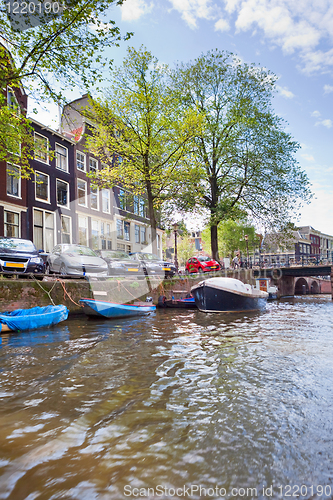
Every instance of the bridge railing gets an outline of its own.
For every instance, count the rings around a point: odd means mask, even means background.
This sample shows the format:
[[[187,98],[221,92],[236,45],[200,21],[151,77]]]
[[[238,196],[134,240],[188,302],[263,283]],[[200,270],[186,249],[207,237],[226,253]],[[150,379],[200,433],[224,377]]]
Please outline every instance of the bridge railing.
[[[249,260],[245,259],[240,262],[240,267],[245,268],[259,267],[262,268],[270,268],[274,267],[277,268],[284,267],[305,266],[309,266],[332,265],[333,261],[333,256],[329,257],[326,255],[313,254],[296,256],[293,254],[271,254],[267,255],[263,254],[254,258],[250,255]]]

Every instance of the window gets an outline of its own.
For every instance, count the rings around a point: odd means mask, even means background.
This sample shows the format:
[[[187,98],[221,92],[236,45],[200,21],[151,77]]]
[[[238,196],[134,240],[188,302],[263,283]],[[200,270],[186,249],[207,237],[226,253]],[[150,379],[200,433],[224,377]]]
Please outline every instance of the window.
[[[135,243],[140,243],[140,227],[139,225],[135,225]]]
[[[134,195],[133,200],[133,204],[134,214],[139,215],[139,197],[136,195]]]
[[[125,251],[125,244],[117,243],[117,250]]]
[[[49,163],[49,142],[47,138],[35,132],[34,137],[35,150],[34,153],[34,158],[44,163],[50,164]]]
[[[6,211],[4,211],[4,236],[7,237],[14,237],[18,238],[19,236],[19,214],[14,212]]]
[[[97,167],[98,163],[96,159],[92,158],[89,158],[89,171],[92,172],[92,171],[95,172],[97,171]]]
[[[146,238],[146,227],[142,226],[141,229],[141,243],[147,243]]]
[[[87,229],[88,225],[87,218],[78,216],[79,235],[79,244],[83,245],[87,245]]]
[[[78,204],[82,206],[87,206],[87,185],[86,181],[79,179],[77,179],[78,199]]]
[[[90,189],[90,202],[91,208],[95,210],[99,210],[99,192],[98,188],[91,186]]]
[[[117,233],[117,238],[123,239],[124,235],[123,234],[123,221],[118,219],[117,219],[116,223]]]
[[[46,174],[39,172],[35,171],[35,195],[36,199],[43,201],[49,202],[49,176]]]
[[[124,190],[123,189],[119,189],[119,208],[123,210],[126,210],[126,194]]]
[[[60,169],[66,172],[68,171],[68,152],[67,148],[61,145],[56,143],[55,148],[56,164],[56,168]]]
[[[92,219],[91,226],[91,237],[92,235],[91,241],[91,245],[93,249],[98,249],[99,247],[99,221],[93,220]]]
[[[21,197],[21,187],[20,168],[16,166],[9,164],[7,164],[7,168],[6,172],[7,174],[6,178],[7,190],[7,195],[19,198]]]
[[[124,234],[125,238],[123,238],[127,241],[130,241],[130,222],[124,221]]]
[[[85,154],[80,151],[76,151],[76,161],[77,169],[83,171],[87,170],[86,169],[86,159]]]
[[[61,206],[63,206],[69,208],[69,184],[66,182],[58,179],[56,180],[57,200],[57,204]]]
[[[102,189],[102,211],[105,213],[110,213],[110,190],[108,189]]]
[[[141,217],[145,217],[145,204],[144,200],[141,199],[139,203],[139,214]]]
[[[12,88],[8,87],[7,88],[7,106],[13,111],[16,116],[19,116],[20,114],[20,108],[14,92]]]
[[[54,222],[54,214],[51,212],[46,212],[48,211],[34,209],[33,218],[34,226],[33,231],[33,235],[34,243],[37,249],[44,249],[47,253],[53,250],[55,240],[54,235],[54,231],[55,227]]]
[[[66,243],[70,244],[71,242],[71,218],[67,216],[61,215],[61,243]]]

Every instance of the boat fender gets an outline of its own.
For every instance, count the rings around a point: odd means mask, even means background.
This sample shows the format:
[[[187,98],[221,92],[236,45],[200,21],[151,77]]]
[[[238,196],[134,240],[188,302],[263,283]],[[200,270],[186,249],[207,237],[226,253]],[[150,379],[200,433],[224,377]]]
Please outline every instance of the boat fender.
[[[166,301],[166,296],[160,296],[158,299],[158,306],[161,307],[166,307],[165,303]]]

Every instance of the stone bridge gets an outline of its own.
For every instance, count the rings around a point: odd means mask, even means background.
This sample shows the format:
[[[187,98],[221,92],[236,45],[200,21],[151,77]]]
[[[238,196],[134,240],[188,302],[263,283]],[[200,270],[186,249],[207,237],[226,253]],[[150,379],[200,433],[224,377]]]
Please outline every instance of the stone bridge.
[[[323,293],[332,294],[333,299],[333,279],[332,266],[328,265],[326,266],[310,266],[302,267],[300,266],[288,268],[266,269],[257,270],[256,275],[262,277],[270,277],[272,281],[278,288],[280,297],[293,295],[316,294]],[[326,276],[330,277],[330,279],[322,279],[320,278]]]

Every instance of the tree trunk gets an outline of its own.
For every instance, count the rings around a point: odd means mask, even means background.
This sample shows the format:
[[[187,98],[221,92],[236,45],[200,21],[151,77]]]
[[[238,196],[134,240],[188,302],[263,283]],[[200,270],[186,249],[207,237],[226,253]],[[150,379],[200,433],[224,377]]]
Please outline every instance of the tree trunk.
[[[152,192],[151,183],[149,179],[146,182],[147,191],[148,205],[148,210],[150,222],[151,230],[152,248],[152,252],[153,254],[158,255],[157,243],[157,233],[156,231],[157,225],[153,203],[153,196]]]
[[[218,234],[217,230],[218,228],[216,224],[212,225],[211,226],[211,246],[212,258],[218,261],[219,261],[218,246]]]

